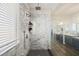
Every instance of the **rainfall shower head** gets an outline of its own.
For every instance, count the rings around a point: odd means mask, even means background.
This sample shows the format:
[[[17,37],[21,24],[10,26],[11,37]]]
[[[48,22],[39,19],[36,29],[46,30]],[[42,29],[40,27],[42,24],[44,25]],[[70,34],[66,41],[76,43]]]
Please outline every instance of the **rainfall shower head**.
[[[37,10],[41,10],[41,7],[39,6],[39,2],[35,8]]]

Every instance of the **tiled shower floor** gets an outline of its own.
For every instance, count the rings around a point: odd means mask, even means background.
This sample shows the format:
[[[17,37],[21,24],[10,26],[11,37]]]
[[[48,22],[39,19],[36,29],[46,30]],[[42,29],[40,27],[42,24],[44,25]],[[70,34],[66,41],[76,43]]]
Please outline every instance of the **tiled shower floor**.
[[[50,52],[47,50],[30,50],[28,54],[28,56],[52,56]]]

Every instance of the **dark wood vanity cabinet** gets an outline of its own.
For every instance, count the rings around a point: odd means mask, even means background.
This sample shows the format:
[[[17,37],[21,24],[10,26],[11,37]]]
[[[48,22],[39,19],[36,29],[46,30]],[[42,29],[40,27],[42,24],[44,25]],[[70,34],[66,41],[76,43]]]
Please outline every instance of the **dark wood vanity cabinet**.
[[[79,49],[79,39],[72,36],[66,35],[65,36],[65,44],[66,44],[73,47],[73,48],[78,49]],[[63,35],[61,34],[56,34],[56,40],[60,42],[61,43],[63,43]]]
[[[71,46],[76,49],[79,49],[79,39],[76,38],[72,36],[67,36],[66,34],[65,39],[65,43]]]
[[[62,43],[63,43],[63,35],[61,34],[56,34],[56,40],[57,40]]]
[[[66,35],[64,35],[65,37],[65,44],[63,44],[63,35],[60,34],[56,34],[56,41],[53,42],[51,47],[51,51],[53,55],[58,56],[56,55],[61,56],[79,56],[79,39],[72,36]]]
[[[65,35],[65,43],[71,45],[72,47],[72,37]]]
[[[73,38],[72,41],[72,45],[75,49],[79,49],[79,39],[75,38]]]

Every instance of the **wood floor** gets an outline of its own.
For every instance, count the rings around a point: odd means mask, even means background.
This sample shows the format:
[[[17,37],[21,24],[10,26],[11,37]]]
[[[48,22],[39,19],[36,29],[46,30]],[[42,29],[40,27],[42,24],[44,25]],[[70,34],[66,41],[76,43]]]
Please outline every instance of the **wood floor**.
[[[51,49],[52,47],[51,51],[53,55],[58,56],[79,56],[79,49],[77,50],[74,48],[66,44],[65,45],[56,40],[54,41],[56,42],[52,42],[52,46]]]

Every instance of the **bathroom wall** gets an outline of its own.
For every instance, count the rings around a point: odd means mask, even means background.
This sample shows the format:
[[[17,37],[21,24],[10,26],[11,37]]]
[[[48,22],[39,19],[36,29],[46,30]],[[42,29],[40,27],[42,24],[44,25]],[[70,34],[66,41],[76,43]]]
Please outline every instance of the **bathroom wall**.
[[[74,15],[72,16],[68,17],[70,16],[66,17],[67,16],[62,17],[64,16],[60,17],[56,17],[58,16],[54,17],[53,15],[52,20],[53,18],[52,23],[52,24],[54,28],[52,28],[56,31],[54,32],[59,32],[59,34],[61,30],[60,29],[62,26],[65,32],[66,33],[64,34],[69,33],[75,34],[77,29],[76,30],[76,25],[79,23],[78,18],[79,17]],[[62,23],[64,24],[61,24]]]
[[[31,10],[32,17],[31,15],[32,19],[31,19],[33,24],[33,28],[31,36],[31,42],[32,46],[31,44],[31,49],[50,49],[51,44],[50,46],[51,36],[51,24],[50,11],[49,10],[44,8],[44,6],[41,7],[41,10],[35,10],[35,9],[34,5]]]
[[[30,17],[29,17],[25,14],[30,12],[30,9],[27,3],[26,5],[24,4],[19,4],[18,11],[18,15],[17,19],[18,17],[17,24],[17,44],[18,42],[17,49],[17,55],[23,55],[21,56],[26,55],[27,55],[29,50],[30,50],[30,46],[29,37],[28,25],[29,23]],[[27,38],[26,39],[26,37],[27,37]]]
[[[57,27],[57,29],[60,30],[60,28],[58,28],[59,27],[61,27],[61,25],[63,26],[65,31],[68,32],[74,33],[75,35],[75,30],[77,29],[74,29],[75,25],[79,23],[79,19],[78,21],[79,17],[78,18],[79,13],[79,9],[78,11],[79,4],[74,4],[68,3],[70,4],[62,4],[64,5],[61,4],[60,6],[60,4],[56,7],[58,8],[55,8],[54,13],[52,9],[51,11],[51,15],[52,21],[52,26],[54,27],[56,27],[52,29],[55,29]],[[61,24],[62,22],[64,24]],[[57,31],[59,32],[61,31]]]
[[[4,4],[5,3],[1,4],[0,5],[0,16],[1,20],[0,18],[0,24],[3,24],[1,25],[0,25],[1,29],[0,27],[0,34],[1,32],[0,36],[0,47],[3,47],[1,48],[0,49],[0,55],[7,56],[17,56],[15,55],[19,56],[23,56],[28,54],[30,47],[29,38],[28,25],[30,18],[31,17],[26,16],[26,13],[30,14],[30,9],[28,4],[21,4],[15,3],[17,4],[13,3],[9,4],[8,3]],[[1,18],[1,16],[5,15],[4,16],[6,17]],[[1,23],[2,19],[4,21]],[[1,39],[5,39],[2,41]],[[2,35],[3,38],[1,38]],[[3,42],[3,44],[1,43]]]

